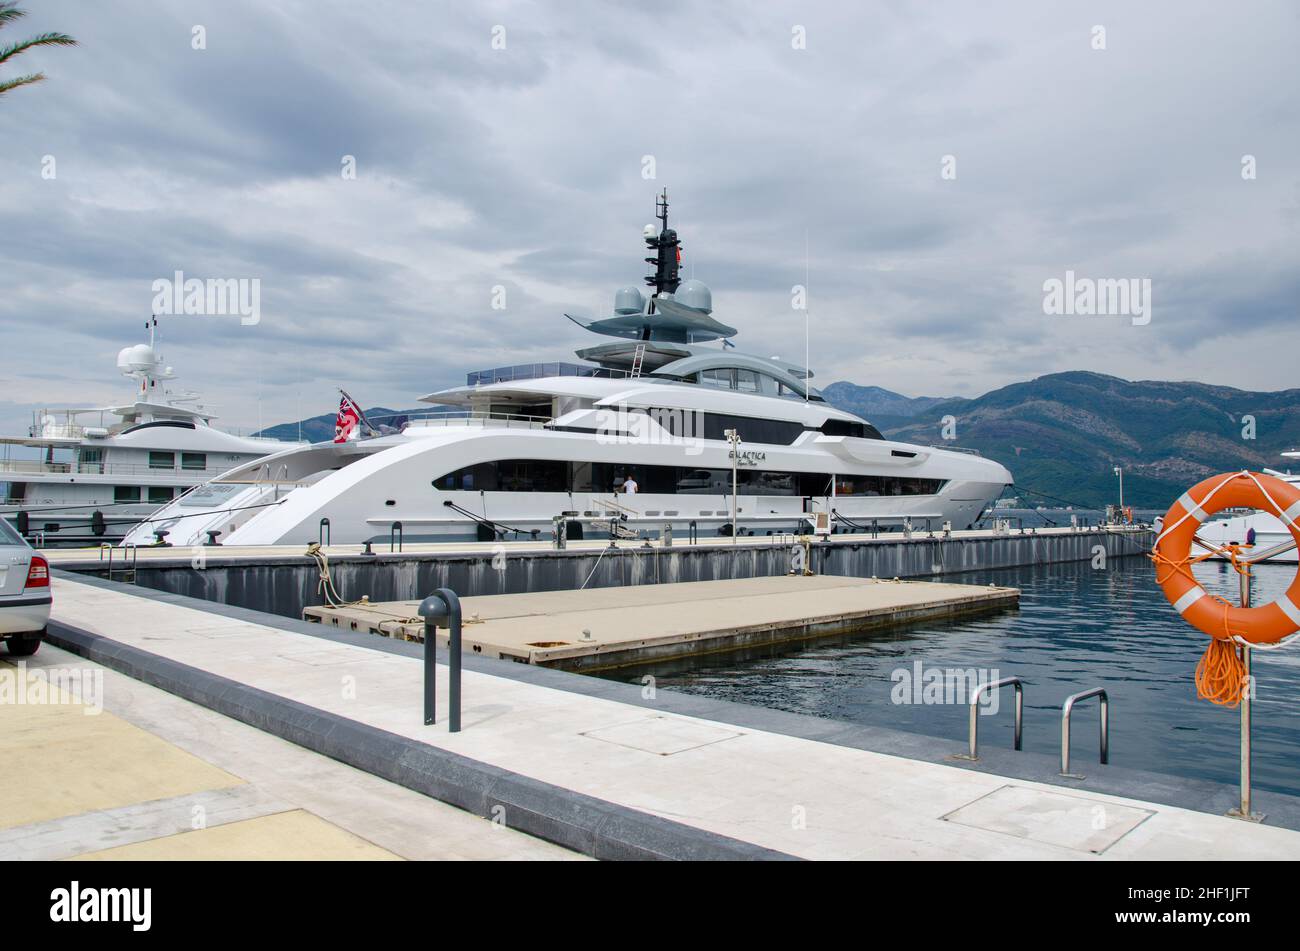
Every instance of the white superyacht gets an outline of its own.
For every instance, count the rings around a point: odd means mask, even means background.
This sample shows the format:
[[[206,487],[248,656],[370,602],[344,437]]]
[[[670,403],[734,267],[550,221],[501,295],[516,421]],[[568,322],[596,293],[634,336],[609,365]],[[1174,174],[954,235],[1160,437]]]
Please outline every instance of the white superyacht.
[[[119,371],[136,382],[133,401],[119,406],[39,410],[26,436],[0,438],[0,481],[7,485],[0,514],[37,545],[83,545],[119,541],[131,526],[149,525],[141,521],[188,490],[225,471],[293,445],[280,440],[235,435],[212,427],[213,415],[205,410],[197,393],[172,391],[168,384],[176,375],[157,349],[156,318],[150,324],[150,343],[123,348],[116,359]],[[15,449],[26,455],[15,459]]]
[[[538,537],[565,523],[569,537],[698,532],[701,536],[799,531],[820,513],[844,529],[951,523],[954,530],[970,527],[1013,479],[1002,465],[969,452],[889,441],[865,420],[830,406],[808,382],[811,372],[783,361],[738,352],[727,342],[737,331],[714,318],[710,290],[698,280],[679,280],[679,237],[668,225],[666,197],[656,206],[660,226],[648,225],[643,235],[654,271],[646,280],[652,294],[628,286],[616,292],[613,316],[595,320],[569,319],[609,341],[576,352],[585,363],[532,364],[471,373],[466,384],[421,399],[459,413],[409,422],[400,433],[293,448],[235,468],[178,499],[127,535],[127,543],[150,544],[162,528],[169,544],[261,545],[387,541],[399,528],[404,541],[454,541]]]

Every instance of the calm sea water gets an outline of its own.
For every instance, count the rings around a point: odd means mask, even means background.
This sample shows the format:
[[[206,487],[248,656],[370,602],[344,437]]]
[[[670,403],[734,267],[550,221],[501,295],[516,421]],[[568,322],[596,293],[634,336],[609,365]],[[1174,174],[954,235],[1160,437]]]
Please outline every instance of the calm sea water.
[[[1069,694],[1100,685],[1108,688],[1111,704],[1111,763],[1234,784],[1238,778],[1238,712],[1197,699],[1192,676],[1208,640],[1174,613],[1155,583],[1152,564],[1144,557],[1113,559],[1105,569],[1095,570],[1087,563],[970,573],[945,579],[958,582],[1017,586],[1023,591],[1019,609],[988,616],[815,641],[807,645],[685,660],[610,674],[630,681],[652,672],[661,687],[753,705],[955,739],[967,737],[967,707],[960,703],[909,705],[892,702],[893,672],[921,662],[924,668],[978,668],[981,680],[1014,674],[1025,679],[1025,749],[1058,756],[1060,705]],[[1300,795],[1300,648],[1255,653],[1254,782],[1259,787]],[[1096,762],[1097,702],[1090,699],[1075,709],[1073,755],[1079,763]],[[980,742],[1011,748],[1012,694],[1007,690],[997,715],[980,717]],[[1289,585],[1295,566],[1259,566],[1254,583],[1256,604],[1271,600]],[[1239,591],[1236,572],[1202,564],[1196,572],[1209,591],[1235,600]]]

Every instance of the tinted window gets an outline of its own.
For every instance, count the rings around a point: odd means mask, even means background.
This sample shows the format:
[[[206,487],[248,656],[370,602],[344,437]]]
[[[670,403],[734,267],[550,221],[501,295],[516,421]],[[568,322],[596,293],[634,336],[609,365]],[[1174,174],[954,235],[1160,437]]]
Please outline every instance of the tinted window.
[[[174,468],[175,464],[175,454],[172,452],[158,451],[149,451],[149,468]]]
[[[174,493],[173,487],[168,486],[150,486],[148,489],[148,502],[155,504],[161,504],[172,500]]]
[[[821,426],[820,431],[826,435],[876,439],[883,439],[881,433],[873,426],[867,423],[846,421],[847,420],[829,419]]]
[[[569,462],[542,460],[506,460],[467,467],[432,480],[435,487],[445,491],[581,492],[616,493],[629,475],[637,481],[641,494],[730,495],[733,470],[598,462]],[[738,495],[826,496],[830,495],[830,474],[774,471],[754,466],[741,466],[737,468]],[[835,490],[836,495],[850,497],[934,495],[942,489],[945,480],[881,475],[839,475]],[[117,487],[115,501],[139,501],[139,488]],[[135,498],[118,498],[118,492],[135,492]]]
[[[160,420],[139,424],[123,430],[123,435],[145,429],[166,427],[187,429],[194,430],[196,427],[194,423],[190,422],[171,420]]]
[[[769,445],[792,445],[804,430],[803,424],[797,422],[665,408],[653,408],[635,411],[646,415],[670,434],[688,439],[707,439],[725,441],[728,428],[737,430],[743,443],[759,443]]]
[[[7,520],[0,518],[0,543],[8,545],[25,545],[25,542],[13,527],[9,524]]]
[[[570,483],[570,464],[563,461],[535,460],[505,460],[495,463],[481,463],[452,472],[434,480],[434,485],[442,490],[533,492],[568,492]]]
[[[141,497],[141,491],[140,487],[134,486],[116,486],[114,489],[114,502],[120,503],[125,502],[139,502]]]
[[[699,381],[702,385],[731,390],[734,386],[734,371],[730,369],[705,369],[699,375]]]
[[[772,445],[791,445],[803,431],[803,425],[797,422],[708,413],[704,417],[704,438],[709,439],[726,440],[725,431],[729,429],[736,429],[743,443],[758,443]]]
[[[931,495],[939,492],[945,480],[883,476],[838,476],[836,491],[837,495],[850,496],[888,496]]]
[[[199,470],[206,469],[207,465],[207,458],[205,453],[189,452],[182,452],[182,469]]]

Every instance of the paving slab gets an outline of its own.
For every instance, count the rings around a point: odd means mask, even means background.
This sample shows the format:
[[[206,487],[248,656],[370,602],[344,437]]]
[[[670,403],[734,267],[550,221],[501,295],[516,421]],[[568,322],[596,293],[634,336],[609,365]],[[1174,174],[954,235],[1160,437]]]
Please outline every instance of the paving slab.
[[[17,661],[0,650],[0,758],[6,802],[0,816],[0,860],[55,860],[82,857],[124,858],[503,859],[582,859],[578,854],[503,827],[305,749],[45,643],[36,655]],[[300,817],[240,827],[248,832],[193,835],[223,826],[292,813]],[[30,690],[18,704],[9,689],[20,676]],[[269,847],[260,847],[250,833],[259,829]],[[56,684],[91,686],[73,694]],[[190,634],[201,637],[212,632],[200,625]]]
[[[139,861],[178,860],[349,861],[400,860],[398,856],[302,810],[295,810],[162,837],[78,855],[77,861]]]

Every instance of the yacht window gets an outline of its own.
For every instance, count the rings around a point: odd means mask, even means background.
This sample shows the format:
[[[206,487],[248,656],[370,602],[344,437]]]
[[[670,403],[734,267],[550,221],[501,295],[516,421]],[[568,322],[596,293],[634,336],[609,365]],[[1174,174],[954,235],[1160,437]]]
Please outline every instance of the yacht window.
[[[506,460],[498,462],[476,464],[435,479],[432,485],[443,491],[465,490],[617,493],[628,477],[636,479],[641,494],[730,495],[732,487],[732,470],[603,462],[570,463],[545,460]],[[829,494],[831,476],[825,473],[780,472],[744,467],[736,472],[738,494],[750,496],[824,496]]]
[[[736,429],[742,442],[776,445],[792,445],[803,431],[803,425],[799,422],[709,413],[704,416],[704,439],[726,440],[725,431],[729,429]]]
[[[207,458],[206,453],[188,452],[182,452],[182,469],[191,470],[202,470],[207,468]]]
[[[933,495],[939,493],[945,480],[883,476],[837,476],[836,494],[846,496],[894,496]]]
[[[172,500],[174,493],[174,489],[169,486],[149,486],[147,496],[148,502],[152,504],[162,504]]]
[[[882,435],[875,427],[868,423],[857,422],[835,419],[827,419],[819,429],[824,435],[876,439],[884,439]]]
[[[171,469],[175,467],[175,453],[167,451],[149,451],[149,467],[153,469]]]
[[[736,376],[737,383],[736,388],[741,392],[756,394],[760,392],[759,374],[752,370],[742,369],[736,369]]]
[[[729,368],[716,368],[701,371],[699,377],[702,385],[725,389],[731,389],[735,388],[734,375],[734,370]]]
[[[541,460],[504,460],[498,462],[480,463],[449,473],[434,480],[432,485],[441,490],[448,491],[569,492],[570,478],[569,463],[563,461]]]
[[[103,448],[89,448],[83,447],[78,451],[79,471],[92,474],[100,474],[104,473]]]
[[[659,408],[636,410],[647,415],[672,435],[690,439],[726,440],[725,431],[729,429],[737,429],[742,441],[772,445],[792,445],[805,429],[801,423],[793,421]]]
[[[172,420],[158,420],[135,425],[123,430],[121,435],[124,435],[145,429],[165,427],[176,428],[181,428],[193,430],[196,429],[196,425],[192,422]]]
[[[141,498],[141,489],[137,486],[114,486],[114,503],[126,503],[139,502]]]
[[[571,491],[578,492],[593,492],[593,462],[576,462],[570,464],[570,481]]]

